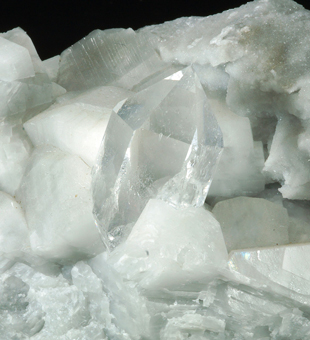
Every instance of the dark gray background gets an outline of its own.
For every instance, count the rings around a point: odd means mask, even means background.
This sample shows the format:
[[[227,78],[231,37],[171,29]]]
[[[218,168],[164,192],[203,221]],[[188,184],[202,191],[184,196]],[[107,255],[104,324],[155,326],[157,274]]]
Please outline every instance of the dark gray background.
[[[61,53],[65,49],[95,29],[103,29],[120,27],[137,29],[146,25],[157,24],[183,16],[206,16],[245,4],[247,0],[234,0],[230,1],[218,0],[136,0],[90,0],[86,1],[60,0],[51,1],[45,0],[36,1],[26,0],[0,0],[0,32],[4,32],[18,26],[24,29],[31,37],[41,58],[45,59]],[[297,1],[310,9],[310,0]]]

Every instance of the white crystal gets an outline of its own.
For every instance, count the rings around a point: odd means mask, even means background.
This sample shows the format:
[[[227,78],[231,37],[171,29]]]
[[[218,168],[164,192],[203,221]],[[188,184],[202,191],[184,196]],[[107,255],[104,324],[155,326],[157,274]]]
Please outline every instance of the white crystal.
[[[241,197],[237,197],[217,203],[212,211],[222,227],[223,233],[228,251],[246,248],[254,248],[288,244],[289,240],[288,232],[290,221],[286,209],[276,204],[260,198]]]
[[[114,86],[100,86],[87,91],[81,91],[71,92],[67,93],[68,97],[64,96],[57,98],[56,102],[59,102],[52,106],[52,109],[61,105],[78,104],[87,104],[99,107],[107,114],[111,114],[113,108],[120,102],[128,98],[133,94],[131,91],[127,90]]]
[[[5,193],[0,191],[0,254],[5,254],[6,257],[10,258],[21,257],[25,251],[29,251],[30,246],[29,237],[29,233],[23,209],[21,207],[11,196]]]
[[[108,336],[112,338],[117,336],[123,339],[137,339],[142,336],[149,337],[150,333],[149,326],[150,316],[147,307],[147,302],[145,298],[139,294],[135,284],[126,280],[111,266],[107,263],[107,255],[104,253],[90,260],[89,263],[93,271],[102,281],[104,285],[104,289],[110,298],[110,311],[114,320],[115,330],[112,326],[108,331]]]
[[[53,57],[43,61],[43,63],[42,63],[45,70],[45,71],[51,80],[52,81],[56,82],[57,80],[59,68],[60,58],[60,56],[55,56]]]
[[[0,81],[13,81],[18,79],[22,79],[34,76],[34,70],[30,55],[27,49],[4,38],[0,36]]]
[[[63,106],[41,113],[25,123],[24,127],[34,146],[49,145],[54,146],[62,150],[79,156],[90,166],[94,165],[96,158],[110,115],[105,113],[102,109],[92,105],[86,104],[72,104]]]
[[[18,27],[4,33],[0,34],[0,36],[18,45],[27,49],[31,58],[32,63],[33,67],[35,73],[44,73],[44,68],[41,60],[31,39],[24,30],[23,30],[19,27]],[[25,59],[28,60],[28,58]]]
[[[14,195],[20,184],[25,168],[27,161],[32,150],[32,145],[30,140],[26,133],[22,129],[21,119],[5,119],[0,122],[0,189],[12,195]]]
[[[36,254],[56,259],[69,258],[77,258],[97,253],[103,250],[92,214],[91,183],[90,169],[79,157],[65,153],[56,148],[49,146],[36,148],[30,159],[18,195],[25,213],[30,233],[31,247]],[[45,198],[38,201],[38,197]]]
[[[310,199],[309,189],[310,187],[310,181],[309,172],[310,168],[309,161],[309,156],[302,150],[298,149],[298,139],[303,130],[299,120],[292,116],[279,119],[275,133],[272,142],[269,156],[265,164],[264,171],[270,176],[272,180],[276,180],[284,184],[279,190],[283,195],[283,197],[293,199]],[[290,165],[294,163],[294,167]]]
[[[308,243],[304,245],[291,245],[284,247],[279,247],[256,249],[248,249],[241,251],[235,251],[230,254],[229,265],[231,271],[235,274],[239,281],[249,283],[257,287],[263,285],[266,289],[291,298],[308,305],[310,304],[309,293],[309,280],[310,278],[301,263],[305,263],[309,257],[310,247]]]
[[[140,282],[141,287],[153,290],[158,289],[176,289],[192,282],[211,279],[217,276],[226,265],[227,257],[227,252],[220,226],[211,213],[203,208],[190,207],[179,210],[158,199],[150,199],[133,228],[126,241],[112,252],[110,260],[119,271],[128,279]]]
[[[210,104],[223,134],[224,148],[209,191],[209,196],[217,196],[230,197],[248,195],[253,195],[259,193],[264,189],[265,181],[262,172],[264,165],[264,160],[263,147],[261,142],[254,142],[250,122],[247,117],[241,117],[231,111],[224,102],[216,100],[211,100]]]
[[[0,34],[0,338],[4,340],[20,339],[47,340],[209,340],[276,339],[305,340],[310,338],[310,273],[307,264],[310,260],[309,143],[310,13],[291,0],[258,0],[215,16],[183,18],[134,31],[130,29],[96,30],[58,56],[42,62],[27,34],[19,28]],[[96,222],[104,239],[112,251],[105,251]]]

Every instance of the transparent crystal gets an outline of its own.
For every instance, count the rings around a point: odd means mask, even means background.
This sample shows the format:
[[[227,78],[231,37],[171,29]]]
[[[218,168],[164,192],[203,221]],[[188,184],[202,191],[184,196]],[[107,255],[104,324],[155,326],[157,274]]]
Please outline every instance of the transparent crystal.
[[[169,76],[142,91],[115,107],[110,119],[94,170],[93,183],[94,215],[104,238],[109,237],[105,241],[113,247],[123,239],[130,231],[132,223],[136,221],[149,199],[157,197],[177,207],[198,206],[203,205],[212,180],[213,173],[223,147],[222,134],[217,122],[207,104],[207,99],[196,74],[190,66]]]
[[[309,262],[310,258],[310,245],[309,244],[294,244],[285,246],[273,247],[245,249],[240,251],[231,251],[229,258],[228,265],[231,272],[239,282],[256,287],[279,294],[293,299],[306,305],[310,306],[310,288],[309,284],[310,280],[310,274],[305,268],[304,264]]]
[[[163,68],[167,68],[167,63],[164,63],[160,58],[154,47],[153,36],[146,34],[138,34],[131,29],[112,29],[104,31],[95,30],[62,53],[61,58],[58,81],[60,85],[69,90],[84,90],[103,85],[111,84],[130,89],[147,77]]]

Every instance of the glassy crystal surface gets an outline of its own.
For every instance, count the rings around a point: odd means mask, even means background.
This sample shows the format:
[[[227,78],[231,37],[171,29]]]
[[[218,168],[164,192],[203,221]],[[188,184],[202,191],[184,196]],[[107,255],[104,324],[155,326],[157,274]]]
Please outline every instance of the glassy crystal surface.
[[[46,61],[41,61],[30,38],[20,27],[0,35],[0,340],[310,340],[310,202],[309,198],[310,168],[310,51],[310,13],[291,0],[257,0],[215,16],[182,18],[159,25],[146,27],[135,32],[131,29],[97,30],[62,53]],[[109,251],[103,245],[96,222],[105,238]]]
[[[139,83],[145,78],[155,73],[167,65],[160,58],[156,52],[154,46],[154,38],[150,35],[141,35],[130,29],[113,29],[104,31],[96,30],[63,52],[61,56],[59,75],[59,84],[68,90],[85,90],[98,86],[110,84],[130,89]]]
[[[247,249],[240,251],[235,251],[230,254],[229,263],[230,271],[237,277],[240,282],[246,282],[256,287],[265,285],[266,290],[292,298],[306,305],[310,306],[310,296],[309,283],[310,279],[309,272],[304,270],[303,264],[308,263],[310,256],[310,244],[293,245],[278,247],[274,247],[259,249]]]
[[[221,131],[213,114],[208,106],[206,97],[197,76],[190,66],[169,76],[133,96],[122,104],[117,105],[112,114],[109,122],[94,171],[93,189],[94,213],[103,235],[107,234],[112,245],[116,244],[125,234],[125,230],[130,229],[129,224],[135,222],[149,199],[156,197],[168,202],[176,207],[199,206],[203,205],[212,180],[213,173],[223,146]]]

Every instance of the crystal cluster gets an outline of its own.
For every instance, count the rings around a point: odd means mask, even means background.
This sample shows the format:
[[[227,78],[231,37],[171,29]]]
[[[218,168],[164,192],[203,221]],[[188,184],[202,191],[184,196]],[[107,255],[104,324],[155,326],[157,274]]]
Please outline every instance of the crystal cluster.
[[[134,31],[129,29],[96,30],[57,56],[41,62],[30,38],[20,27],[0,35],[0,340],[268,340],[310,340],[310,152],[310,13],[292,0],[256,0],[236,9],[206,18],[197,17],[183,18]]]

